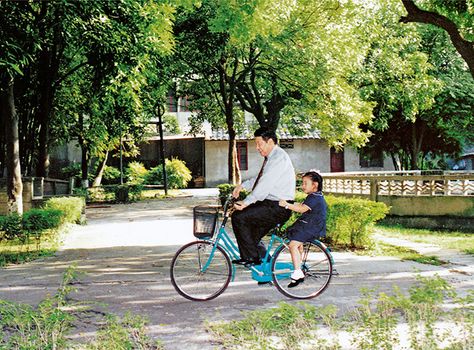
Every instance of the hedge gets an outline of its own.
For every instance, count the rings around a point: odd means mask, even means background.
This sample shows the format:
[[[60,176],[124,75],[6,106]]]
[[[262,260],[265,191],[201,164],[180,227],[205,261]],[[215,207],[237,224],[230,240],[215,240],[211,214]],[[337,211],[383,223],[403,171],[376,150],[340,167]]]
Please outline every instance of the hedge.
[[[328,195],[324,197],[328,206],[327,215],[327,241],[332,244],[339,245],[345,245],[354,248],[365,248],[372,244],[370,237],[372,227],[374,223],[385,217],[389,209],[384,203],[375,202],[363,199],[339,197]],[[222,184],[218,186],[221,203],[232,191],[235,186],[227,184]],[[284,230],[296,221],[297,217],[301,214],[293,213],[289,220],[282,227]],[[303,202],[307,195],[302,192],[297,192],[295,200],[298,202]],[[240,196],[245,198],[245,193]]]

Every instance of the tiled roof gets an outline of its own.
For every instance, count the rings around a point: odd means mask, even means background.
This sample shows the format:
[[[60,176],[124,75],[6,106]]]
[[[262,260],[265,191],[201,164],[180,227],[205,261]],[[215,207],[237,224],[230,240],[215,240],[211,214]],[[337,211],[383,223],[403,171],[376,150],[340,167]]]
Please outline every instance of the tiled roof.
[[[307,131],[302,135],[292,134],[287,126],[280,126],[277,130],[277,135],[280,140],[297,139],[321,139],[319,131],[315,130],[311,131]],[[229,138],[227,130],[223,129],[219,129],[217,130],[213,130],[208,139],[213,140],[228,140]],[[236,138],[238,140],[249,140],[254,138],[253,134],[253,130],[247,129],[237,135]]]
[[[464,148],[461,155],[463,157],[471,156],[474,155],[474,145],[470,145],[465,147]]]

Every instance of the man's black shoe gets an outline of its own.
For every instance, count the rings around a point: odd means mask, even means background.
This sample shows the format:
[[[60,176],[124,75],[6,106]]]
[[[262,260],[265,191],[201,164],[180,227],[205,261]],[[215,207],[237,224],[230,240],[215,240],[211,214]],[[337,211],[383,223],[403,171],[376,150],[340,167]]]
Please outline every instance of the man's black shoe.
[[[248,263],[248,260],[246,259],[239,259],[235,260],[232,260],[232,263],[235,264],[244,265]]]
[[[245,264],[243,264],[247,267],[249,267],[253,265],[260,265],[262,263],[260,259],[261,258],[254,258],[256,259],[251,259],[247,260]]]

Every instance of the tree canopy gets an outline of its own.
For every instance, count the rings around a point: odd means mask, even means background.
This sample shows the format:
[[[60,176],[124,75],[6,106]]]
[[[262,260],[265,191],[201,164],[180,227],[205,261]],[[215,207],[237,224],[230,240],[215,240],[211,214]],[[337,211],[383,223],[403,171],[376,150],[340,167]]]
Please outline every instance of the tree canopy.
[[[76,139],[82,150],[82,179],[87,179],[92,159],[96,159],[98,180],[110,153],[122,145],[129,154],[134,154],[136,142],[146,136],[145,126],[165,100],[168,91],[176,87],[178,92],[191,100],[196,112],[190,122],[197,129],[204,121],[229,130],[229,181],[239,182],[235,143],[238,129],[245,126],[244,111],[253,116],[256,124],[275,130],[283,123],[295,134],[316,128],[331,147],[360,146],[368,142],[369,148],[389,154],[399,169],[428,167],[430,159],[447,154],[455,157],[463,146],[473,141],[468,127],[473,123],[474,45],[474,3],[470,0],[376,0],[368,2],[351,0],[242,1],[216,0],[127,0],[105,1],[86,0],[32,1],[0,1],[0,125],[0,170],[8,175],[8,192],[13,207],[21,192],[21,175],[48,176],[50,147]]]

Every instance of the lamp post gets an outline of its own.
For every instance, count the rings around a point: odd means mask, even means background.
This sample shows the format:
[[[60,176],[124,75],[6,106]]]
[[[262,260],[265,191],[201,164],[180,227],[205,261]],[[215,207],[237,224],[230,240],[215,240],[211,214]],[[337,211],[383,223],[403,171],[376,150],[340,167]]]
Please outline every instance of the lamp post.
[[[163,124],[162,117],[165,113],[165,109],[163,105],[159,104],[157,108],[157,111],[159,120],[158,127],[159,125],[160,145],[160,156],[162,164],[163,170],[163,176],[164,184],[165,196],[169,195],[168,194],[167,177],[165,162],[164,148],[163,129]]]
[[[119,149],[120,157],[120,185],[123,185],[123,147],[122,142],[123,144],[122,133],[122,129],[121,120],[119,119],[120,138],[120,145]]]

